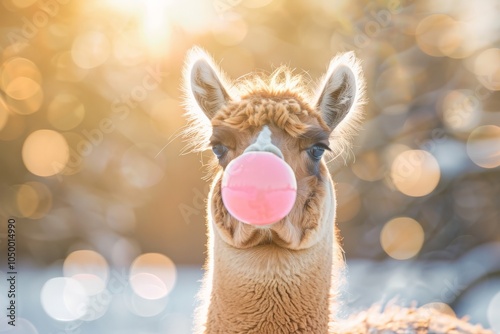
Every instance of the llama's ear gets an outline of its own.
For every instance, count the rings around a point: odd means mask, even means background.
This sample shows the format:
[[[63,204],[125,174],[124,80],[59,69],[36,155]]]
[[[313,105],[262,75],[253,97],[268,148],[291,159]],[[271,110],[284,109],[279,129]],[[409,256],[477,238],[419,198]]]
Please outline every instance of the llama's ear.
[[[353,53],[349,53],[340,57],[336,57],[330,64],[328,71],[320,87],[319,94],[317,101],[317,107],[320,111],[325,122],[331,130],[335,129],[346,117],[350,112],[354,105],[360,97],[362,87],[360,87],[362,81],[358,79],[359,65],[357,64]]]
[[[231,100],[231,99],[223,83],[225,81],[221,79],[221,74],[218,74],[216,71],[209,63],[206,59],[200,58],[192,64],[190,75],[190,84],[193,95],[197,103],[210,120],[215,114],[220,109]]]

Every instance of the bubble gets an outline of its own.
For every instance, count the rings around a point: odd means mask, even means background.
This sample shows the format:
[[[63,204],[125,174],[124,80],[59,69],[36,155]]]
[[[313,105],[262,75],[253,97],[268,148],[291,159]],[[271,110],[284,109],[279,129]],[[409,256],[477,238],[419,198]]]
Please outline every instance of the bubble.
[[[500,127],[492,125],[484,125],[486,126],[481,126],[472,131],[469,136],[467,142],[467,153],[472,161],[477,165],[484,168],[494,168],[500,166]]]
[[[380,235],[380,243],[385,252],[394,259],[405,260],[413,257],[419,253],[424,241],[424,232],[420,224],[414,219],[406,217],[399,217],[391,220],[384,225]]]
[[[83,287],[88,295],[92,296],[102,292],[104,289],[108,279],[109,271],[108,265],[103,256],[96,252],[91,250],[79,250],[71,253],[65,259],[63,266],[63,272],[65,276],[77,280]]]
[[[96,31],[88,31],[90,32],[85,32],[76,37],[75,41],[73,43],[71,51],[72,58],[76,65],[85,69],[91,69],[102,65],[108,58],[110,54],[110,44],[108,38],[103,33]]]
[[[494,332],[500,332],[500,316],[499,318],[500,310],[500,291],[498,291],[491,300],[488,306],[487,313],[488,320],[491,328]]]
[[[22,155],[23,161],[27,169],[32,173],[36,175],[45,177],[55,175],[63,170],[69,158],[69,148],[67,143],[62,135],[55,131],[42,129],[33,132],[25,139],[22,149]]]
[[[22,216],[34,219],[38,219],[44,217],[48,213],[52,206],[52,194],[49,188],[42,183],[34,181],[32,182],[28,182],[17,187],[16,196],[16,201],[19,212]]]
[[[419,197],[424,196],[432,192],[436,187],[440,178],[440,169],[436,159],[429,152],[421,150],[408,150],[399,154],[394,160],[391,167],[391,178],[394,185],[399,191],[406,195],[414,197]]]
[[[73,321],[82,318],[86,313],[89,300],[84,288],[77,280],[65,277],[57,277],[48,280],[41,289],[41,303],[44,310],[49,316],[58,321]]]
[[[135,259],[130,268],[130,283],[133,290],[137,295],[145,299],[159,299],[165,297],[174,287],[176,279],[176,269],[174,263],[169,258],[164,255],[156,253],[149,253],[141,255]]]
[[[48,107],[47,116],[50,123],[57,129],[67,131],[72,129],[81,123],[85,115],[85,109],[83,103],[75,96],[71,94],[61,93],[56,96],[50,103]]]
[[[454,90],[449,92],[448,92],[444,98],[442,106],[443,120],[446,126],[451,129],[461,131],[467,131],[472,129],[479,124],[482,115],[481,102],[473,94],[471,90]]]

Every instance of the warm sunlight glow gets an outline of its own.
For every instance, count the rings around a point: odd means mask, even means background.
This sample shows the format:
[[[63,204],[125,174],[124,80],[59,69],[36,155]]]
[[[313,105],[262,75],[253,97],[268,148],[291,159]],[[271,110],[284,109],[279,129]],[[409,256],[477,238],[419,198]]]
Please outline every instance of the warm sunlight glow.
[[[400,153],[394,160],[391,167],[391,178],[394,185],[397,189],[406,195],[414,197],[419,197],[427,195],[434,190],[438,183],[440,178],[440,169],[436,159],[433,155],[426,151],[422,150],[410,150]]]
[[[482,106],[479,100],[476,98],[471,90],[461,89],[463,90],[454,90],[447,93],[443,100],[442,107],[442,115],[445,125],[452,130],[463,131],[471,130],[472,129],[479,124],[482,114]]]
[[[34,219],[38,219],[44,217],[52,207],[52,194],[49,188],[45,184],[35,181],[27,182],[17,187],[16,196],[16,201],[19,212],[22,216]]]
[[[479,81],[488,89],[497,91],[500,90],[500,48],[490,48],[480,53],[476,58],[474,64],[474,71]]]
[[[430,302],[432,303],[428,303],[422,306],[423,309],[430,309],[438,311],[441,313],[446,314],[453,317],[456,317],[456,315],[452,308],[447,304],[446,303],[438,302]]]
[[[32,173],[36,175],[45,177],[54,175],[62,171],[69,159],[69,147],[64,137],[56,131],[43,129],[32,132],[26,139],[22,148],[22,155],[23,161],[27,169]]]
[[[55,320],[64,321],[73,321],[81,318],[85,316],[89,303],[89,299],[83,286],[75,279],[64,277],[57,277],[48,280],[42,288],[40,296],[42,306],[46,313]]]
[[[467,141],[467,153],[472,161],[477,165],[484,168],[494,168],[500,166],[500,127],[493,125],[484,125],[486,126],[481,126],[472,131]]]
[[[144,2],[145,12],[143,20],[143,33],[150,50],[154,55],[160,55],[166,52],[169,46],[170,34],[170,27],[167,13],[169,1],[159,0],[147,0]]]
[[[47,115],[49,122],[57,129],[66,131],[72,129],[80,124],[84,118],[85,114],[85,108],[82,102],[74,95],[65,93],[61,93],[54,97],[48,106]]]
[[[359,192],[356,188],[351,185],[347,183],[337,183],[335,186],[336,192],[342,196],[338,196],[337,202],[338,210],[336,219],[340,222],[346,222],[352,219],[357,215],[361,208],[361,200]]]
[[[88,296],[96,295],[104,290],[109,274],[109,270],[107,262],[101,254],[91,250],[79,250],[73,252],[66,257],[63,266],[63,272],[65,276],[77,280],[83,287]]]
[[[176,278],[176,270],[175,265],[172,260],[162,254],[154,253],[146,253],[148,254],[143,254],[136,258],[130,268],[130,283],[134,292],[142,298],[151,300],[163,298],[171,291],[175,284]]]
[[[88,31],[81,34],[75,39],[71,50],[72,54],[72,58],[75,64],[84,69],[91,69],[102,65],[108,58],[110,54],[110,43],[106,34],[99,31]]]
[[[380,235],[380,240],[382,247],[386,253],[394,259],[405,260],[413,257],[418,254],[418,253],[422,247],[424,240],[424,231],[420,224],[414,219],[407,217],[399,217],[391,220],[384,225]]]

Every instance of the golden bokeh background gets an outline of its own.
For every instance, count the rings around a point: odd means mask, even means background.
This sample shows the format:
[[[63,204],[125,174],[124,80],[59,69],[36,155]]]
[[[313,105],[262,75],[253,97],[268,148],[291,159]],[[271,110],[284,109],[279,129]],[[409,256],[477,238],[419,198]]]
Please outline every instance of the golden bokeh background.
[[[102,0],[0,0],[0,233],[5,233],[9,216],[17,219],[18,260],[24,267],[56,270],[36,292],[46,313],[57,322],[96,321],[110,312],[107,306],[82,314],[82,305],[94,305],[125,269],[129,311],[142,318],[158,316],[170,319],[161,329],[183,334],[186,324],[170,325],[177,315],[168,312],[166,301],[179,284],[183,266],[200,268],[205,256],[204,204],[209,184],[202,180],[205,163],[210,154],[182,154],[185,143],[178,137],[183,126],[181,79],[185,54],[194,44],[204,47],[233,79],[255,70],[269,72],[284,63],[315,82],[324,72],[329,61],[336,53],[353,50],[361,60],[367,81],[366,121],[349,157],[328,163],[336,182],[339,203],[338,220],[348,261],[366,260],[376,264],[393,260],[403,266],[434,261],[450,265],[472,254],[485,254],[491,266],[477,280],[497,282],[475,319],[500,331],[500,158],[500,9],[497,1],[321,0]],[[452,288],[454,296],[424,302],[447,313],[464,312],[474,299],[461,302],[469,287],[456,283]],[[24,319],[26,328],[35,325]]]

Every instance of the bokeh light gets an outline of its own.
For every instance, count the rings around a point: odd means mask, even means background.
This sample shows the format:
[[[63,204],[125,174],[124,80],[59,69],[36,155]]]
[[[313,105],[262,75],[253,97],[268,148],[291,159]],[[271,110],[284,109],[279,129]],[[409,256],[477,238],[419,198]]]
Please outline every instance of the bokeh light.
[[[242,17],[238,14],[233,12],[227,12],[224,18],[217,21],[217,24],[211,29],[215,39],[219,42],[224,45],[230,46],[239,44],[245,37],[248,32],[248,27],[246,23]]]
[[[467,131],[475,128],[479,123],[481,119],[482,113],[481,105],[480,101],[471,90],[455,90],[448,92],[444,98],[442,106],[443,120],[446,126],[452,130],[461,131]]]
[[[129,233],[134,231],[136,224],[136,218],[134,210],[128,206],[121,204],[115,204],[110,206],[106,210],[106,221],[109,226],[114,230],[121,233]]]
[[[465,28],[462,22],[458,21],[446,14],[432,14],[422,19],[418,25],[416,31],[416,40],[418,45],[422,51],[432,56],[447,56],[453,58],[464,58],[470,54],[470,50],[464,48],[468,45],[464,41],[465,37],[464,30]]]
[[[352,164],[351,168],[354,174],[359,178],[366,181],[376,181],[382,179],[384,176],[384,168],[383,163],[379,154],[377,151],[372,150],[363,153],[359,155],[356,159],[356,161]]]
[[[441,313],[446,314],[453,317],[456,317],[456,315],[453,309],[448,304],[441,302],[430,302],[432,303],[428,303],[422,306],[422,308],[425,308],[438,311]]]
[[[172,290],[175,284],[177,275],[175,265],[169,258],[164,255],[156,253],[147,253],[141,255],[135,259],[130,268],[130,283],[133,290],[140,297],[151,300],[163,298]]]
[[[144,298],[134,293],[129,296],[129,301],[128,299],[129,304],[127,305],[131,312],[136,315],[142,317],[153,317],[159,314],[164,311],[166,307],[168,302],[168,298],[158,298],[152,299],[148,298]]]
[[[494,252],[475,253],[487,243],[498,241],[500,146],[499,140],[500,40],[498,0],[466,1],[386,1],[184,0],[107,0],[103,1],[5,0],[0,1],[0,122],[0,195],[0,216],[17,218],[18,253],[23,269],[19,282],[19,315],[26,316],[37,328],[25,327],[19,317],[18,332],[54,333],[72,326],[84,332],[129,331],[190,333],[195,296],[206,252],[206,213],[207,183],[201,180],[212,152],[183,156],[184,143],[179,136],[186,122],[183,112],[182,74],[186,54],[193,45],[204,47],[230,79],[245,79],[248,72],[269,73],[282,64],[288,65],[314,91],[332,55],[353,50],[360,61],[366,80],[366,103],[359,133],[346,153],[327,162],[336,185],[337,219],[351,276],[348,281],[354,293],[346,303],[359,310],[398,294],[425,307],[452,315],[470,315],[472,321],[499,329],[496,319],[499,287],[488,284],[498,273]],[[46,317],[37,299],[46,280],[55,276],[58,287],[48,281],[42,299],[51,315]],[[485,295],[467,294],[479,280],[485,283]],[[416,220],[388,222],[394,217]],[[402,262],[391,258],[412,258]]]
[[[407,217],[397,217],[386,223],[383,228],[380,235],[380,242],[385,252],[394,259],[401,260],[409,259],[418,254],[422,247],[424,240],[424,231],[420,224],[414,219]]]
[[[0,133],[8,121],[9,114],[8,107],[2,96],[0,96]]]
[[[479,54],[476,58],[474,62],[474,72],[482,84],[488,89],[496,91],[500,90],[500,48],[491,48],[485,50]]]
[[[15,324],[15,326],[12,326],[6,323],[2,324],[0,324],[0,333],[5,334],[38,334],[40,333],[37,329],[32,322],[25,318],[19,317],[17,317]]]
[[[145,146],[141,147],[136,145],[129,148],[124,154],[121,161],[120,173],[127,182],[132,186],[138,188],[147,188],[152,186],[159,182],[164,175],[163,169],[159,167],[160,161],[154,159],[153,152],[159,153],[160,149]]]
[[[57,277],[48,280],[41,289],[41,293],[40,295],[42,306],[46,313],[55,320],[64,321],[73,321],[84,317],[87,311],[89,299],[85,290],[81,283],[74,279],[66,277]]]
[[[65,82],[79,82],[85,78],[89,71],[89,69],[79,67],[73,60],[71,52],[67,51],[56,54],[53,58],[52,62],[55,68],[55,75],[56,79]]]
[[[21,216],[36,219],[44,217],[52,207],[53,200],[51,191],[45,184],[34,181],[29,181],[17,187],[16,198],[16,202],[18,210]]]
[[[89,31],[81,34],[75,39],[71,50],[72,58],[76,65],[84,69],[91,69],[102,65],[108,58],[111,51],[111,47],[108,38],[104,33],[97,31]]]
[[[500,291],[494,295],[494,296],[489,303],[487,312],[488,320],[493,331],[496,332],[500,332],[500,316],[499,318],[500,312]]]
[[[500,127],[493,125],[484,125],[486,126],[481,126],[475,129],[471,132],[467,141],[467,153],[472,161],[477,165],[484,168],[494,168],[500,166]]]
[[[26,139],[22,148],[22,155],[23,161],[27,169],[32,173],[39,176],[52,176],[62,171],[65,167],[69,159],[69,150],[67,142],[61,134],[55,131],[43,129],[32,132]]]
[[[31,60],[25,58],[13,57],[4,62],[0,68],[0,90],[4,91],[7,99],[5,103],[9,105],[10,109],[15,112],[22,115],[28,115],[38,111],[43,101],[44,97],[43,91],[41,87],[42,81],[41,73],[38,68]]]
[[[440,178],[440,168],[434,156],[428,152],[423,150],[410,150],[400,153],[394,160],[391,167],[391,178],[394,185],[399,191],[408,196],[417,197],[425,196],[434,190],[438,183]]]
[[[63,272],[65,276],[77,280],[83,287],[89,296],[95,295],[103,291],[107,282],[109,274],[109,270],[107,262],[101,254],[91,250],[77,250],[68,255],[64,261],[63,268]]]
[[[73,129],[81,123],[85,115],[85,108],[82,102],[74,95],[65,93],[61,93],[55,97],[50,103],[48,107],[47,114],[48,121],[57,129],[67,131]]]

